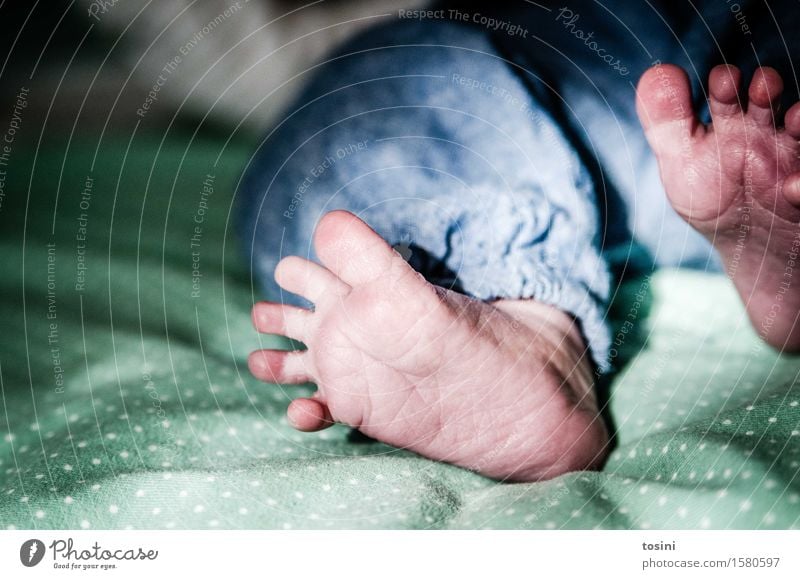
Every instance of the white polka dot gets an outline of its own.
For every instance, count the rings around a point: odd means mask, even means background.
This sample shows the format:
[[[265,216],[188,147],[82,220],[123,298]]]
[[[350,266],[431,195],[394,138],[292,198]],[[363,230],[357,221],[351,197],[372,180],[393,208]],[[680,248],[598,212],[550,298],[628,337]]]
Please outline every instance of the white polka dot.
[[[83,529],[87,529],[91,526],[89,521],[87,520],[82,520],[80,524],[81,528]]]
[[[73,470],[73,468],[71,464],[64,464],[62,469],[68,472],[69,472]]]
[[[777,417],[773,417],[775,416],[771,417],[768,420],[769,423],[773,423],[777,422]]]
[[[41,510],[37,510],[35,513],[36,518],[41,519],[45,517],[45,512]]]
[[[238,509],[238,513],[241,515],[245,515],[248,514],[248,509],[246,508],[242,507]]]
[[[119,508],[117,505],[113,504],[109,506],[109,509],[108,509],[111,514],[117,514],[119,510]]]
[[[201,513],[205,511],[205,507],[202,505],[198,504],[193,509],[195,513]]]
[[[752,503],[748,500],[746,500],[741,503],[740,504],[740,510],[745,512],[749,510],[752,507]]]
[[[158,515],[161,513],[161,509],[157,507],[152,509],[152,514],[154,515]]]
[[[135,492],[136,497],[142,497],[145,495],[145,491],[141,489],[140,489]]]
[[[73,498],[70,496],[66,496],[64,499],[64,503],[68,505],[71,505],[73,502]]]

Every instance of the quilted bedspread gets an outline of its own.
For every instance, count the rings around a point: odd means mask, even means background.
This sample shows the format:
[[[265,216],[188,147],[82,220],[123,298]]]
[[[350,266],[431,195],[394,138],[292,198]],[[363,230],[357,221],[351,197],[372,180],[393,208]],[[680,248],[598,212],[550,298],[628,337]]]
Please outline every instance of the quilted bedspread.
[[[504,484],[365,439],[341,425],[313,435],[293,432],[283,417],[289,399],[308,389],[261,384],[247,374],[246,356],[259,343],[248,314],[257,295],[237,247],[231,208],[236,181],[253,148],[251,144],[174,133],[164,138],[137,134],[129,140],[54,142],[16,150],[0,212],[0,321],[0,528],[78,529],[169,528],[792,528],[800,526],[800,360],[778,355],[758,340],[727,280],[715,274],[666,270],[622,284],[614,302],[616,376],[602,387],[615,433],[615,448],[602,472],[574,473],[540,484]]]

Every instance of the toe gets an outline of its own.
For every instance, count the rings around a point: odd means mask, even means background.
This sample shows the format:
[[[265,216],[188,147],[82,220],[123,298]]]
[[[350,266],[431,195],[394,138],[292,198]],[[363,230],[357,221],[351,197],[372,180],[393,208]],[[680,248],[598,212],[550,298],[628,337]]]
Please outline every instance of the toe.
[[[319,400],[311,398],[300,398],[292,401],[289,406],[287,412],[287,417],[291,425],[296,429],[305,432],[312,432],[322,430],[331,426],[334,424],[327,406]]]
[[[359,218],[347,211],[332,211],[323,217],[317,227],[315,234],[315,246],[316,252],[323,264],[349,285],[354,286],[371,282],[397,268],[411,269],[402,257],[385,242],[381,237]]]
[[[275,271],[275,279],[279,286],[287,291],[300,295],[315,304],[322,302],[327,298],[338,298],[346,295],[349,289],[339,278],[326,268],[308,260],[294,256],[290,256],[281,260],[278,264]]]
[[[784,121],[786,132],[796,139],[800,139],[800,102],[793,104],[786,113]]]
[[[716,118],[738,116],[742,114],[741,102],[739,95],[741,80],[741,72],[737,67],[730,65],[720,65],[713,68],[709,75],[709,101],[712,117]]]
[[[755,73],[750,85],[748,95],[749,100],[747,113],[749,117],[759,125],[768,126],[774,125],[776,112],[783,89],[783,82],[781,76],[775,69],[768,67],[761,67]]]
[[[253,324],[257,331],[263,333],[283,335],[293,339],[305,342],[308,334],[309,325],[314,316],[308,310],[282,304],[267,302],[260,302],[254,305],[252,312]]]
[[[248,366],[252,374],[257,378],[265,382],[280,384],[300,384],[312,381],[308,358],[305,351],[259,350],[250,354],[248,358]]]
[[[675,144],[695,132],[700,125],[694,112],[691,99],[691,89],[688,77],[683,69],[677,66],[665,64],[659,64],[647,70],[641,78],[637,87],[636,107],[639,118],[651,145],[658,155],[661,151],[674,150]]]
[[[796,172],[788,176],[784,181],[782,191],[785,198],[788,202],[795,206],[800,207],[800,172]]]

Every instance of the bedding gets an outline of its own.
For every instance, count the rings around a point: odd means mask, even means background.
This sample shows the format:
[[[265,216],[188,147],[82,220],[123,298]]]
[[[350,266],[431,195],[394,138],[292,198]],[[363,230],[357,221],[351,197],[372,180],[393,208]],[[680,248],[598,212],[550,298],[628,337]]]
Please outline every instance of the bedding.
[[[50,140],[38,147],[17,145],[0,210],[0,235],[3,269],[0,279],[0,529],[297,528],[504,529],[793,528],[800,526],[800,359],[777,354],[759,341],[727,279],[715,274],[667,269],[620,285],[611,312],[615,327],[612,361],[618,371],[601,385],[616,446],[602,472],[573,473],[539,484],[503,484],[369,440],[341,425],[313,435],[294,432],[283,417],[289,399],[310,392],[309,387],[263,385],[247,373],[246,356],[252,349],[286,344],[281,338],[257,335],[250,324],[249,306],[261,297],[241,259],[232,219],[233,191],[254,144],[174,131],[162,135],[135,134],[129,139]]]

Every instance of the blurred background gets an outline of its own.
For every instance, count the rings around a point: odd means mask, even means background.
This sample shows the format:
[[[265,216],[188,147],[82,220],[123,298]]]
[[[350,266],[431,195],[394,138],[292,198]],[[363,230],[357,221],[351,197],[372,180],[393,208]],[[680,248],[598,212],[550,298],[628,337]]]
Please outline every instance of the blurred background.
[[[53,128],[65,126],[83,130],[105,127],[112,132],[145,120],[153,130],[160,124],[206,121],[256,133],[263,130],[304,82],[303,72],[335,45],[360,29],[385,19],[399,8],[423,4],[418,0],[390,1],[325,0],[313,2],[282,0],[183,0],[164,2],[149,0],[57,0],[50,2],[3,2],[0,6],[0,43],[3,117],[14,104],[19,87],[31,88],[25,132],[33,132],[45,122]],[[155,86],[156,101],[137,115]]]

